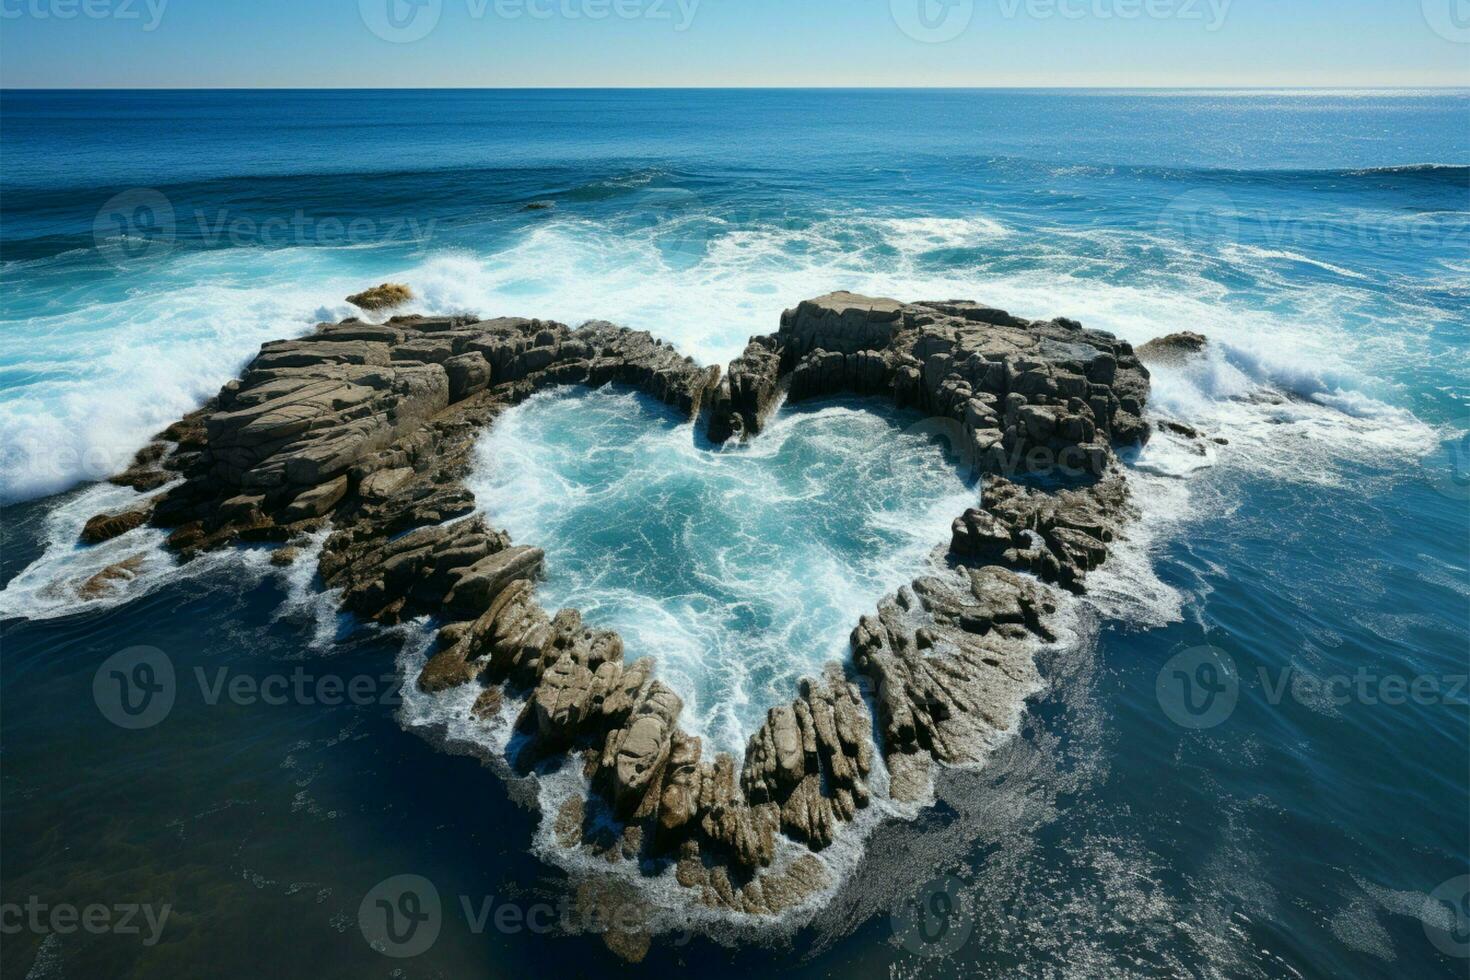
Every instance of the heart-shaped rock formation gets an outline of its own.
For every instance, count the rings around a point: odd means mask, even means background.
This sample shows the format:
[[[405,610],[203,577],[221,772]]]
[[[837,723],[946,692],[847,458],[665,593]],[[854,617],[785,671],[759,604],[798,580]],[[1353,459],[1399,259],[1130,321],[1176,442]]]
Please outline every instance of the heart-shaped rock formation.
[[[967,301],[909,304],[837,292],[785,312],[778,333],[756,338],[726,372],[699,366],[650,336],[596,321],[577,329],[538,320],[396,317],[382,325],[346,320],[300,340],[272,343],[208,405],[173,425],[117,481],[145,487],[183,478],[160,497],[150,517],[183,557],[239,541],[283,541],[330,523],[318,570],[348,610],[383,623],[429,613],[443,620],[436,652],[416,681],[426,693],[477,685],[474,713],[487,719],[519,703],[517,766],[569,755],[580,757],[591,791],[567,799],[553,819],[562,844],[631,857],[666,855],[678,859],[678,881],[705,905],[759,915],[793,907],[830,882],[819,854],[877,793],[912,801],[925,795],[932,762],[973,763],[1014,728],[1020,704],[1039,684],[1032,653],[1050,636],[1048,582],[1079,591],[1129,513],[1125,478],[1113,448],[1145,440],[1149,376],[1127,343],[1069,320],[1029,321]],[[793,401],[847,393],[882,395],[921,410],[986,479],[983,505],[956,517],[945,570],[921,577],[886,599],[852,630],[852,663],[834,663],[769,713],[739,762],[724,752],[706,758],[700,740],[679,729],[681,702],[648,657],[626,664],[618,635],[586,627],[575,609],[550,614],[537,604],[533,584],[544,556],[485,524],[464,484],[475,439],[506,408],[551,385],[633,385],[693,418],[708,408],[708,433],[715,441],[756,437],[783,393]],[[607,815],[619,823],[623,836],[614,847],[582,831]],[[1070,474],[1067,490],[1022,481],[1034,471]]]

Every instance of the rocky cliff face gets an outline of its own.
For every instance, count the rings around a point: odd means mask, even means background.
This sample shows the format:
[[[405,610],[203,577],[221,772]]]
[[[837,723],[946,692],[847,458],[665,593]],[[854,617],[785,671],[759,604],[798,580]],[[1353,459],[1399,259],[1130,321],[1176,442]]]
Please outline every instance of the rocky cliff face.
[[[474,685],[476,717],[520,704],[513,764],[525,770],[554,755],[580,761],[591,789],[554,816],[560,843],[626,858],[667,857],[694,902],[743,913],[768,914],[792,907],[828,882],[818,855],[880,791],[907,801],[924,797],[933,763],[974,763],[1011,730],[1019,703],[1040,684],[1032,658],[1055,607],[1045,581],[1080,591],[1128,514],[1127,486],[1113,449],[1144,440],[1148,375],[1127,344],[1068,320],[1027,321],[969,302],[903,304],[840,293],[805,302],[784,315],[778,333],[754,339],[723,379],[644,334],[596,322],[577,329],[538,320],[396,317],[381,325],[346,320],[300,340],[270,344],[207,406],[173,426],[118,479],[142,487],[173,481],[147,519],[173,530],[169,544],[185,556],[240,541],[281,541],[329,525],[318,571],[356,615],[387,624],[424,613],[439,617],[438,648],[415,682],[427,693]],[[532,588],[544,555],[487,524],[463,483],[475,439],[507,407],[550,385],[633,385],[694,418],[707,406],[711,439],[754,438],[778,401],[850,393],[882,395],[929,413],[936,428],[986,476],[982,501],[957,519],[939,570],[900,589],[854,626],[851,663],[833,664],[769,712],[741,759],[710,754],[678,724],[683,702],[647,657],[627,663],[619,636],[586,626],[576,610],[542,610]],[[137,513],[99,516],[87,526],[98,535],[146,519]],[[600,844],[608,820],[623,829],[616,849]],[[1039,470],[1053,477],[1044,487],[1022,481]]]

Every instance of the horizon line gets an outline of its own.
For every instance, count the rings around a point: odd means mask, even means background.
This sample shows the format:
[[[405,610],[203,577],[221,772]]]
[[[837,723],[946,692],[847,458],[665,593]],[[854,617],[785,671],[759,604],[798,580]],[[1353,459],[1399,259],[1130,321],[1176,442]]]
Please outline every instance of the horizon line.
[[[823,91],[1178,91],[1262,91],[1342,92],[1363,91],[1401,92],[1431,91],[1438,92],[1470,92],[1470,85],[1292,85],[1288,84],[1264,85],[1175,84],[1163,85],[1020,85],[935,86],[913,85],[888,86],[716,85],[610,85],[530,86],[497,85],[431,86],[363,86],[351,85],[329,86],[261,86],[249,85],[227,86],[77,86],[69,87],[14,85],[0,85],[0,92],[63,92],[278,91],[353,91],[368,92],[407,91]]]

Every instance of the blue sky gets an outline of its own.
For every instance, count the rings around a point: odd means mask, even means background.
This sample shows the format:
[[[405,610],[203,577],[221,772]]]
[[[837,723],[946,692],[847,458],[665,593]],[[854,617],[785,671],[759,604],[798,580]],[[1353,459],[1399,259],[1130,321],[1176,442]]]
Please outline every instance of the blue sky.
[[[11,87],[868,86],[1470,86],[1470,0],[0,0],[0,85]]]

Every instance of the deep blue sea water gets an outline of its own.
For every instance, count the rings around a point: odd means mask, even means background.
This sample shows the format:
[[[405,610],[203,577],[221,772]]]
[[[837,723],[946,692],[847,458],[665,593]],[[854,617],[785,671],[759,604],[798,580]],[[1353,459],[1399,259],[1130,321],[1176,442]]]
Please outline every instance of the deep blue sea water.
[[[118,468],[149,435],[210,395],[265,342],[353,312],[342,297],[385,278],[409,282],[427,310],[610,320],[650,330],[704,362],[725,361],[799,299],[840,288],[911,299],[969,297],[1028,316],[1068,315],[1138,342],[1186,328],[1213,339],[1202,363],[1155,372],[1155,412],[1229,439],[1202,456],[1163,434],[1129,462],[1143,518],[1069,618],[1075,641],[1047,654],[1020,732],[981,772],[951,773],[933,810],[881,828],[829,908],[782,946],[656,942],[643,970],[806,976],[1465,976],[1470,916],[1470,354],[1470,92],[1421,92],[8,92],[0,93],[0,535],[0,889],[2,902],[169,903],[174,913],[154,946],[135,936],[23,931],[0,942],[6,976],[242,975],[586,975],[619,968],[598,939],[468,927],[457,898],[524,905],[559,896],[564,872],[532,855],[537,819],[476,758],[447,754],[413,733],[422,705],[210,702],[195,675],[391,677],[405,660],[403,636],[368,633],[331,614],[303,566],[281,573],[255,550],[173,569],[144,529],[97,550],[72,545],[81,521],[132,492],[86,485]],[[488,438],[479,496],[492,519],[541,539],[554,557],[547,591],[602,607],[632,637],[703,637],[672,656],[685,689],[721,705],[826,655],[805,632],[905,580],[916,536],[965,485],[919,446],[926,479],[896,486],[862,434],[907,422],[837,404],[789,412],[751,480],[636,397],[602,392],[529,404]],[[358,905],[378,881],[410,872],[433,880],[448,910],[438,942],[414,960],[386,960],[358,932]],[[181,681],[173,711],[155,727],[125,731],[99,714],[92,682],[103,660],[140,644],[164,651]],[[733,499],[725,518],[748,534],[712,584],[689,572],[730,529],[667,521],[692,499]],[[896,901],[938,890],[959,899],[942,942],[918,943],[889,916]],[[559,451],[536,476],[576,506],[498,486],[493,461],[551,442]],[[104,603],[81,606],[66,584],[135,552],[146,555],[137,580]],[[1227,688],[1202,715],[1188,712],[1173,681],[1209,645]],[[800,572],[812,564],[881,551],[848,580]],[[762,603],[752,565],[780,569],[788,586]],[[711,734],[740,728],[733,712],[709,712]],[[613,480],[576,465],[596,452]],[[827,496],[804,501],[814,466]]]

